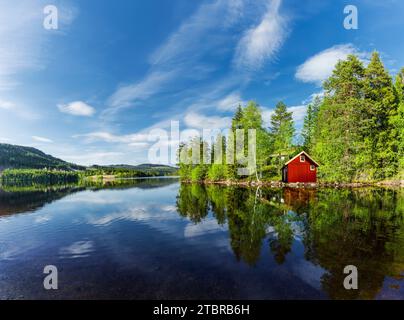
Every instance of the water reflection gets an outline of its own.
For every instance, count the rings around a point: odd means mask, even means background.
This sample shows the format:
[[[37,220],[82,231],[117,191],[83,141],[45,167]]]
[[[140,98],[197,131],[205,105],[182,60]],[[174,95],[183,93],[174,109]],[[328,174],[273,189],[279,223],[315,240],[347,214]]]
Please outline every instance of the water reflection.
[[[34,211],[39,209],[46,205],[71,194],[86,190],[91,190],[93,191],[109,189],[114,190],[123,190],[132,188],[147,189],[160,188],[167,185],[173,184],[177,181],[170,177],[157,177],[159,178],[125,179],[119,179],[105,182],[101,181],[90,181],[81,184],[55,185],[54,186],[42,185],[0,186],[0,217],[14,214]]]
[[[275,261],[281,265],[285,263],[295,241],[301,241],[304,245],[304,256],[309,261],[325,270],[321,278],[322,289],[333,299],[371,299],[376,297],[382,288],[386,277],[391,278],[390,288],[399,288],[404,274],[404,197],[403,190],[380,189],[303,189],[295,188],[273,189],[247,189],[231,187],[191,185],[182,184],[180,188],[177,203],[179,213],[196,223],[201,221],[212,211],[219,224],[228,224],[229,236],[232,249],[236,258],[253,267],[260,259],[263,243],[271,253]],[[342,284],[345,276],[342,271],[346,265],[355,265],[359,271],[359,290],[345,290]]]
[[[179,184],[177,179],[163,178],[114,181],[106,183],[52,187],[34,186],[0,190],[0,298],[105,298],[182,299],[190,298],[271,299],[319,298],[346,299],[404,298],[404,191],[400,189],[353,189],[249,188]],[[60,266],[64,285],[57,292],[47,293],[41,287],[43,266],[50,263]],[[348,291],[343,288],[344,266],[353,264],[359,269],[359,290]]]

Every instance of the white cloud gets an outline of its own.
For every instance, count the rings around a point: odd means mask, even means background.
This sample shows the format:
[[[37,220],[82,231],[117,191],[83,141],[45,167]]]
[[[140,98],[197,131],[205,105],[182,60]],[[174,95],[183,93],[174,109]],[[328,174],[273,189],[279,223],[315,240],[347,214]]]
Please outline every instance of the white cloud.
[[[346,59],[349,54],[356,54],[363,57],[365,55],[359,52],[352,44],[344,44],[342,45],[336,45],[317,54],[313,56],[308,59],[301,65],[297,69],[295,76],[297,79],[303,82],[315,83],[319,85],[326,79],[331,75],[334,68],[338,61]]]
[[[109,99],[108,104],[114,107],[125,107],[137,100],[144,100],[148,98],[160,90],[163,85],[170,79],[174,76],[174,72],[154,72],[149,74],[146,78],[136,83],[125,86],[120,87]]]
[[[317,98],[323,99],[325,95],[325,93],[324,91],[320,91],[312,94],[306,99],[302,101],[302,104],[306,105],[311,103]]]
[[[178,79],[186,77],[196,77],[200,79],[206,71],[206,73],[212,72],[214,69],[201,63],[199,58],[205,53],[209,53],[215,49],[211,49],[218,45],[222,45],[222,42],[211,36],[209,41],[201,41],[200,39],[218,30],[224,23],[224,18],[229,24],[233,15],[237,15],[240,11],[236,9],[239,7],[224,0],[218,0],[211,3],[206,3],[201,5],[194,14],[189,17],[150,57],[150,69],[143,79],[132,84],[121,86],[112,94],[108,100],[108,104],[112,109],[108,109],[103,113],[107,115],[115,112],[121,108],[127,107],[135,102],[147,99],[158,93],[175,77]],[[197,72],[192,72],[192,70],[197,70]]]
[[[0,111],[5,112],[9,114],[13,114],[23,119],[28,120],[30,121],[39,119],[41,117],[40,114],[30,110],[30,109],[17,103],[6,100],[0,100]]]
[[[75,135],[72,137],[77,138],[85,138],[87,142],[104,141],[104,142],[115,143],[121,143],[130,144],[143,143],[148,141],[148,135],[146,134],[137,134],[121,135],[117,135],[109,133],[109,132],[100,131],[98,132],[93,132],[85,134]]]
[[[293,106],[288,108],[288,111],[293,113],[292,114],[293,120],[296,122],[300,122],[304,120],[305,114],[306,116],[307,105],[300,105],[298,106]]]
[[[94,251],[94,245],[93,241],[78,241],[76,242],[75,242],[69,246],[61,248],[59,252],[60,255],[66,258],[76,258],[87,257],[90,253]]]
[[[0,142],[3,143],[7,143],[11,141],[11,139],[3,137],[0,137]]]
[[[184,237],[187,238],[191,238],[201,236],[206,236],[207,234],[226,231],[227,229],[226,225],[219,225],[216,219],[207,219],[197,224],[192,223],[188,223],[185,227],[184,232]]]
[[[0,100],[0,109],[9,110],[13,109],[15,108],[15,104],[11,102],[2,100]]]
[[[231,117],[207,116],[194,112],[190,112],[185,115],[185,116],[184,120],[186,125],[191,128],[202,129],[222,129],[227,128],[229,127],[231,123]]]
[[[236,65],[240,68],[253,69],[251,70],[259,69],[265,62],[276,54],[283,43],[287,35],[286,24],[286,18],[279,14],[279,8],[281,4],[281,0],[273,0],[268,3],[267,10],[258,25],[253,27],[246,32],[239,42],[236,52],[235,59]]]
[[[50,139],[44,137],[36,136],[32,136],[32,138],[34,141],[46,143],[52,143],[54,142]]]
[[[235,92],[233,92],[224,98],[219,101],[218,100],[217,107],[218,109],[224,111],[234,111],[237,107],[239,104],[243,105],[246,103],[242,99],[239,93]]]
[[[267,127],[271,126],[270,125],[271,118],[274,113],[274,109],[262,108],[262,118],[265,126]]]
[[[59,104],[58,107],[59,111],[65,113],[76,116],[85,116],[89,117],[93,115],[95,113],[95,109],[91,106],[81,101],[75,101],[65,105]]]
[[[218,69],[225,67],[221,65],[216,65],[212,62],[211,55],[231,54],[232,48],[237,48],[235,55],[235,61],[258,65],[273,56],[283,41],[285,33],[284,28],[285,19],[278,14],[280,0],[262,0],[258,1],[246,0],[216,0],[203,2],[194,13],[180,25],[156,51],[149,57],[150,69],[143,78],[133,83],[119,87],[108,99],[108,108],[102,113],[106,121],[120,109],[125,107],[140,105],[140,101],[151,99],[164,91],[172,93],[179,97],[184,96],[186,92],[194,92],[196,98],[204,94],[200,87],[197,83],[207,78]],[[220,82],[235,82],[234,78],[238,78],[238,86],[242,85],[246,80],[245,76],[235,74],[234,63],[229,66],[229,73]],[[256,26],[244,33],[239,30],[250,27],[252,22],[257,23],[257,16],[263,9],[265,13]],[[239,34],[242,39],[238,39],[234,34]],[[189,95],[187,95],[189,105]]]

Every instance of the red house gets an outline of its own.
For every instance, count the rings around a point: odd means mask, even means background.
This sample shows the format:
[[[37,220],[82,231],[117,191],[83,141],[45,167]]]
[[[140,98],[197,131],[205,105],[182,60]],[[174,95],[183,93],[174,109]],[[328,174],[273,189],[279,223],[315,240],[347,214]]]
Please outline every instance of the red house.
[[[302,151],[297,155],[287,162],[286,162],[282,168],[282,181],[287,183],[302,182],[316,182],[317,169],[319,164],[310,157],[306,152]]]

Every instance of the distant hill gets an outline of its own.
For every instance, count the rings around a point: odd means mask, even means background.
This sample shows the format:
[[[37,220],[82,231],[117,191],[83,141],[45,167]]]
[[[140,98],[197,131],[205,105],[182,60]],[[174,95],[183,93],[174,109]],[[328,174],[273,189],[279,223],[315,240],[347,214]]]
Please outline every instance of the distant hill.
[[[35,148],[8,144],[0,144],[0,171],[10,168],[18,169],[22,168],[27,169],[41,169],[46,168],[50,169],[71,170],[102,169],[112,170],[110,169],[134,170],[155,175],[170,175],[175,173],[179,169],[168,165],[154,164],[126,165],[124,164],[103,166],[95,165],[88,167],[78,165],[67,162],[47,154]]]
[[[85,167],[70,163],[46,154],[38,149],[30,147],[21,146],[6,144],[0,144],[0,171],[9,168],[17,168],[38,169],[47,168],[51,169],[70,170],[84,170]]]
[[[116,165],[110,165],[104,166],[94,165],[88,168],[91,169],[115,169],[132,170],[136,170],[147,173],[148,172],[152,172],[157,173],[161,175],[168,175],[177,172],[178,168],[167,165],[157,164],[149,164],[131,165],[120,164]]]

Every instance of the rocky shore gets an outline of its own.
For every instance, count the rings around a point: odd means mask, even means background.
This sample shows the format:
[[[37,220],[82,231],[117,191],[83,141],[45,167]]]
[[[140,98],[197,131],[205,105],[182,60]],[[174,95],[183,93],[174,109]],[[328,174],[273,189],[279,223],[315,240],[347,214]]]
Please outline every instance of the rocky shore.
[[[278,181],[247,181],[225,180],[217,181],[205,180],[196,182],[189,180],[182,180],[182,182],[187,183],[196,183],[210,185],[240,186],[246,186],[254,187],[261,186],[266,187],[281,188],[285,187],[300,188],[317,188],[322,187],[345,188],[374,187],[376,186],[387,187],[404,187],[404,180],[396,180],[373,182],[351,182],[347,183],[335,182],[300,183],[286,183]]]

